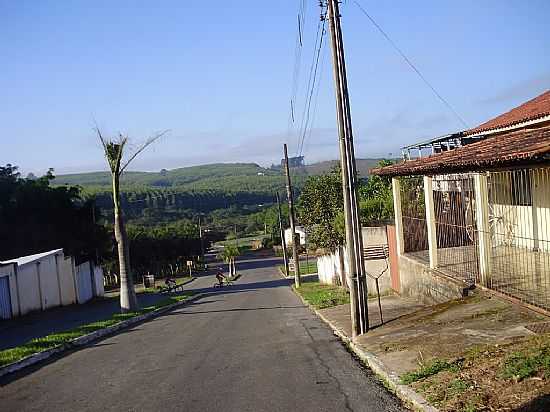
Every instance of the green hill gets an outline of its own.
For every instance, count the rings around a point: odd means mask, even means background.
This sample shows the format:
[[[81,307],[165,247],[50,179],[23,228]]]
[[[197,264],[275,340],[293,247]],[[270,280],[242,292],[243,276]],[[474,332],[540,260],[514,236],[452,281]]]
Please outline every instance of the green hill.
[[[280,169],[266,169],[254,163],[218,163],[153,172],[128,172],[123,176],[121,190],[122,203],[126,214],[131,222],[146,225],[155,225],[162,222],[171,222],[183,219],[195,219],[198,213],[206,213],[209,217],[217,216],[218,212],[225,210],[222,214],[231,215],[226,219],[221,219],[224,223],[256,212],[266,205],[273,204],[275,191],[284,192],[285,186],[285,179]],[[55,178],[53,185],[76,185],[81,186],[86,197],[93,196],[104,217],[112,221],[111,179],[109,172],[93,172],[88,173],[61,175]],[[338,161],[325,161],[292,170],[294,189],[299,193],[308,175],[315,175],[327,172],[338,165]],[[366,176],[369,168],[373,167],[378,163],[379,159],[358,159],[357,164],[360,175]],[[206,218],[213,223],[214,219]]]

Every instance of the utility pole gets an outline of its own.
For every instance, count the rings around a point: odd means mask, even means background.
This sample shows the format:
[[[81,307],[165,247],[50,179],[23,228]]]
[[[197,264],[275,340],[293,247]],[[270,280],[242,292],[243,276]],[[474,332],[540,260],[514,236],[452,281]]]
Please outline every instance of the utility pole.
[[[289,277],[289,268],[287,252],[286,247],[286,242],[283,223],[281,206],[279,193],[277,192],[276,194],[278,210],[278,216],[281,239],[281,240],[283,252],[283,256],[285,268],[285,276]]]
[[[368,319],[367,292],[363,253],[362,231],[359,216],[359,209],[357,199],[357,173],[356,169],[350,108],[343,42],[340,21],[339,5],[338,0],[328,0],[327,11],[331,40],[336,103],[343,190],[346,233],[347,258],[349,271],[348,276],[350,291],[351,319],[352,323],[352,338],[368,331],[369,327]]]
[[[301,285],[300,270],[299,262],[298,247],[296,240],[295,223],[295,218],[293,201],[293,197],[290,173],[289,166],[287,146],[285,143],[284,145],[285,171],[287,184],[286,185],[288,202],[289,206],[289,215],[290,225],[292,236],[293,258],[294,262],[295,285],[298,289]]]
[[[199,233],[201,248],[201,260],[204,266],[205,262],[205,257],[204,242],[203,235],[201,218],[201,214],[199,212],[198,223],[199,229]]]

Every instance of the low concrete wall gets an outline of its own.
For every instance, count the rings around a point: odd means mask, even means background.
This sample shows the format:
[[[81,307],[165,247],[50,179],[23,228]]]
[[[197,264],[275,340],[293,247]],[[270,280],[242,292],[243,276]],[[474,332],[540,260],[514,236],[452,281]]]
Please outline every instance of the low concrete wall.
[[[349,272],[346,264],[347,260],[345,258],[341,264],[340,260],[340,253],[345,253],[345,247],[342,252],[337,251],[333,254],[320,256],[317,261],[318,271],[318,276],[321,283],[337,285],[347,284],[347,279],[344,275]],[[387,269],[385,260],[369,260],[364,262],[366,271],[370,276],[367,276],[367,289],[369,294],[376,294],[376,282],[374,277],[378,277],[379,281],[380,293],[383,294],[387,292],[391,289],[391,283],[389,265],[389,261]],[[363,247],[379,245],[387,245],[387,241],[386,226],[380,227],[365,227],[362,232],[363,238]]]
[[[400,292],[402,296],[414,297],[419,299],[422,303],[429,304],[436,304],[463,297],[467,295],[467,287],[464,282],[451,278],[436,270],[430,269],[428,265],[405,255],[399,256],[399,266],[401,286]]]

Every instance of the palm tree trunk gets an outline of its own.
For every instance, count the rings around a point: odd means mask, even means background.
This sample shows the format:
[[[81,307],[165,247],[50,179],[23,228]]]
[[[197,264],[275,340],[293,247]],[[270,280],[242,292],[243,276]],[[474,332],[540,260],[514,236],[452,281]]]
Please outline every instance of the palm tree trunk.
[[[138,308],[137,297],[136,297],[130,265],[129,244],[125,227],[123,214],[120,205],[120,197],[119,176],[116,172],[113,176],[113,193],[115,226],[114,224],[115,236],[117,244],[119,263],[120,285],[120,307],[122,313],[136,311]]]

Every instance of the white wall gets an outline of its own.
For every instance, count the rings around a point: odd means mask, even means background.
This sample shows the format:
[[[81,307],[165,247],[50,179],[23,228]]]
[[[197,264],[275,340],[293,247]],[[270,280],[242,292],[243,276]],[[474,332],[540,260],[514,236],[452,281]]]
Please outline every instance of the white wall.
[[[61,304],[59,285],[57,274],[56,261],[55,255],[49,255],[49,256],[42,258],[37,266],[39,277],[41,291],[42,307],[43,310],[58,306]],[[33,263],[28,264],[32,265]]]
[[[75,267],[75,275],[77,290],[77,302],[81,304],[86,302],[93,298],[93,290],[92,279],[91,266],[90,262],[85,262]]]
[[[348,272],[347,259],[344,259],[344,273],[342,273],[340,261],[339,252],[331,254],[320,256],[317,260],[319,282],[327,284],[341,285],[343,279],[346,283],[348,278],[344,275]],[[380,293],[383,294],[391,289],[391,282],[389,266],[389,261],[387,270],[385,260],[367,260],[365,263],[365,270],[372,276],[367,276],[367,288],[369,294],[376,294],[376,281],[371,277],[380,275],[379,280]],[[363,228],[363,247],[382,245],[387,245],[386,226],[382,227],[369,227]],[[343,253],[345,253],[345,247]]]
[[[19,303],[17,289],[16,266],[15,264],[9,264],[0,266],[0,275],[7,275],[9,278],[10,295],[12,312],[12,316],[19,316]]]
[[[39,282],[36,264],[35,262],[18,267],[17,277],[19,292],[21,315],[22,315],[35,310],[41,310],[42,308],[39,286]]]
[[[104,296],[104,285],[103,272],[102,268],[98,266],[94,266],[93,272],[94,282],[95,283],[94,288],[94,296],[95,296],[99,297]]]
[[[72,257],[57,256],[57,260],[61,292],[61,305],[69,305],[77,303],[74,275],[73,270],[73,261]]]
[[[297,235],[301,236],[300,237],[300,245],[305,245],[306,243],[306,234],[305,230],[301,227],[295,227],[296,236]],[[290,228],[289,228],[285,230],[285,239],[287,246],[289,246],[293,244],[292,234]]]
[[[546,169],[532,169],[530,173],[532,184],[532,206],[524,205],[512,205],[512,191],[520,189],[513,186],[509,172],[491,174],[491,179],[493,191],[490,202],[490,224],[493,234],[492,238],[493,246],[507,245],[532,249],[535,245],[535,232],[537,232],[538,246],[543,251],[550,251],[550,179]],[[536,231],[534,225],[534,215],[537,219]]]

